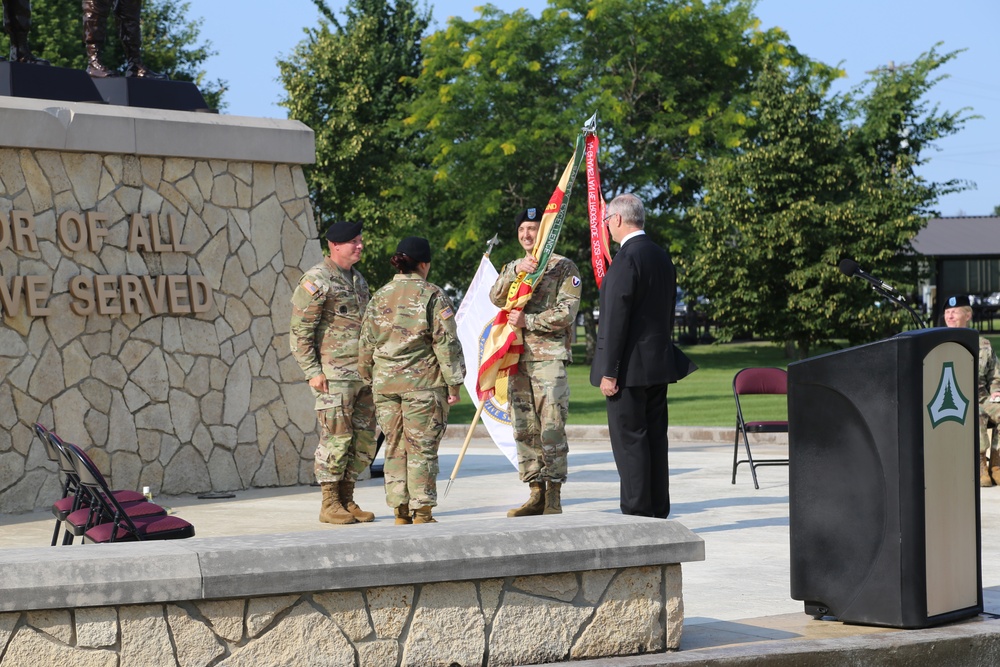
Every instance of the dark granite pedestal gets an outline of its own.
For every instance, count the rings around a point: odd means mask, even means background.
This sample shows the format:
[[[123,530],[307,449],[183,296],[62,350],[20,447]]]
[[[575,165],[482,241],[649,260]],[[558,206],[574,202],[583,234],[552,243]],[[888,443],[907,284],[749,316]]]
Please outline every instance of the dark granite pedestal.
[[[193,82],[149,79],[130,77],[112,77],[100,79],[92,79],[104,100],[109,104],[136,107],[186,111],[197,111],[212,112],[198,88]]]
[[[2,61],[0,65],[0,95],[7,96],[75,102],[88,102],[101,103],[105,100],[85,71],[52,66]]]

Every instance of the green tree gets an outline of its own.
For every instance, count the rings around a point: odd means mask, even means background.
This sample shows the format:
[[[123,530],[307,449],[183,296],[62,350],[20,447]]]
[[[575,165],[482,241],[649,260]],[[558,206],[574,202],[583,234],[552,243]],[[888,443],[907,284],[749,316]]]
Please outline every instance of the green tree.
[[[191,3],[184,0],[147,0],[142,6],[143,59],[151,69],[167,74],[172,80],[195,82],[211,108],[223,110],[226,83],[221,80],[210,81],[203,67],[204,62],[214,54],[209,41],[200,41],[201,19],[187,19]],[[85,70],[86,62],[83,45],[82,10],[80,0],[32,0],[32,29],[29,39],[34,53],[57,66]],[[109,28],[104,61],[109,67],[120,68],[124,62],[124,57],[117,35],[117,28],[113,16],[109,20]],[[7,53],[9,40],[4,33],[0,39],[0,49]]]
[[[587,117],[598,112],[602,176],[608,197],[631,190],[645,199],[650,231],[664,242],[679,241],[684,233],[683,212],[699,193],[706,158],[732,149],[744,131],[745,113],[735,102],[745,95],[768,45],[786,39],[780,31],[759,32],[748,1],[686,2],[660,0],[553,0],[539,18],[523,10],[507,13],[487,4],[474,21],[455,19],[425,41],[425,60],[408,124],[429,168],[414,190],[431,208],[430,218],[446,225],[440,232],[444,246],[455,250],[452,275],[470,275],[486,240],[498,230],[505,243],[495,255],[502,262],[520,254],[509,224],[518,210],[529,204],[544,206],[571,152],[573,139]],[[583,196],[574,196],[559,250],[576,261],[584,272],[591,262]],[[582,311],[588,319],[597,296],[594,282],[586,279]]]
[[[909,242],[925,223],[938,196],[967,187],[960,181],[928,182],[914,172],[935,140],[957,132],[968,118],[964,111],[944,113],[922,101],[926,92],[938,81],[933,72],[957,54],[938,55],[933,49],[906,68],[877,72],[871,80],[845,95],[831,96],[828,89],[837,71],[809,61],[793,51],[773,50],[754,86],[750,113],[752,133],[733,155],[714,158],[709,164],[704,197],[691,217],[698,240],[681,259],[689,289],[710,298],[710,313],[720,324],[720,337],[725,340],[748,330],[786,345],[801,359],[816,345],[846,337],[851,344],[881,337],[904,326],[907,315],[874,296],[864,282],[847,280],[836,267],[847,256],[867,267],[876,267],[887,283],[915,286],[917,277]]]
[[[279,60],[280,77],[288,95],[282,103],[291,117],[305,123],[315,131],[317,163],[305,170],[321,234],[336,218],[364,221],[366,248],[360,268],[373,285],[381,285],[393,272],[387,261],[400,237],[422,232],[426,208],[408,194],[416,166],[402,128],[403,106],[413,97],[412,82],[420,71],[421,56],[420,41],[430,17],[409,0],[349,0],[341,21],[323,0],[313,0],[324,16],[318,27],[305,29],[306,37],[287,60]]]

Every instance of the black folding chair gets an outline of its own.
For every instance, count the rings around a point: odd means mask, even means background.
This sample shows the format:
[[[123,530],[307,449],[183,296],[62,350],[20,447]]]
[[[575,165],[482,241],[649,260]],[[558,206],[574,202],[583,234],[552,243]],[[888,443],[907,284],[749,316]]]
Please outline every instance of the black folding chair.
[[[78,509],[79,498],[78,493],[79,487],[75,472],[69,464],[68,460],[63,457],[49,437],[50,433],[48,429],[39,423],[34,423],[33,430],[45,448],[47,456],[51,461],[55,463],[63,478],[61,497],[54,502],[51,509],[56,518],[51,542],[51,546],[56,546],[58,542],[58,536],[62,523],[70,513]],[[66,539],[73,539],[68,533]]]
[[[776,459],[753,459],[748,434],[773,433],[788,433],[788,420],[746,421],[740,397],[750,395],[787,395],[787,372],[781,368],[765,367],[764,368],[744,368],[736,374],[733,381],[733,390],[736,407],[736,428],[732,474],[732,484],[736,483],[737,467],[746,462],[750,468],[755,489],[759,489],[756,468],[762,466],[788,465],[788,458]],[[739,451],[741,435],[746,454],[746,459],[739,459]]]
[[[86,528],[92,525],[101,518],[97,514],[99,507],[95,507],[90,494],[79,484],[79,478],[71,456],[68,451],[70,444],[65,442],[54,433],[36,423],[36,433],[44,432],[46,436],[44,440],[49,458],[56,462],[66,479],[62,498],[53,503],[52,511],[56,518],[56,523],[53,534],[52,547],[57,544],[59,530],[62,524],[67,525],[62,544],[67,545],[72,544],[74,537],[82,535]],[[128,507],[135,507],[136,513],[157,513],[153,508],[139,507],[139,504],[145,501],[145,496],[140,492],[129,490],[116,490],[111,492],[118,501]],[[80,450],[93,469],[100,473],[97,467],[86,453]],[[161,507],[153,505],[159,509],[159,514],[167,513]]]
[[[192,537],[195,533],[193,525],[177,516],[159,516],[131,517],[121,501],[117,499],[108,487],[103,477],[83,451],[77,446],[67,443],[67,451],[71,456],[80,484],[89,495],[93,505],[100,507],[101,515],[111,519],[85,530],[83,536],[84,542],[109,543],[124,541],[135,541],[181,539]]]

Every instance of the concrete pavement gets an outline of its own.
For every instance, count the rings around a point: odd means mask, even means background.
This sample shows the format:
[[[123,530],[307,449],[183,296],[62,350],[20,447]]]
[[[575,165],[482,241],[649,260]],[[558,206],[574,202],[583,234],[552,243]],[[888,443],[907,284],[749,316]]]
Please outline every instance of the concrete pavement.
[[[672,517],[705,539],[706,561],[683,565],[685,622],[681,653],[591,662],[612,665],[696,664],[696,656],[720,661],[789,653],[790,646],[805,647],[816,641],[828,652],[832,641],[845,647],[941,640],[940,633],[981,636],[1000,645],[1000,573],[994,565],[1000,561],[1000,487],[981,490],[984,601],[987,613],[975,620],[937,629],[910,631],[847,625],[834,621],[817,621],[804,614],[801,602],[789,598],[788,471],[786,467],[759,468],[760,490],[755,490],[744,465],[735,486],[729,482],[732,460],[731,429],[673,429],[670,449]],[[317,523],[320,493],[316,486],[236,491],[233,499],[201,500],[194,496],[154,498],[194,524],[199,537],[324,530],[365,531],[366,525],[335,527]],[[442,523],[456,517],[507,520],[504,513],[524,501],[527,491],[515,471],[487,437],[476,436],[448,496],[442,499],[434,514]],[[570,478],[563,491],[563,512],[618,512],[618,481],[605,428],[576,428],[570,433]],[[54,521],[47,511],[18,515],[0,515],[0,560],[5,547],[48,545]],[[355,498],[363,508],[376,512],[378,523],[391,523],[391,511],[385,504],[380,479],[359,482]],[[461,427],[452,427],[442,444],[439,495],[443,494],[463,440]],[[785,454],[783,445],[763,445],[754,450],[759,457]],[[93,548],[77,545],[59,548]]]

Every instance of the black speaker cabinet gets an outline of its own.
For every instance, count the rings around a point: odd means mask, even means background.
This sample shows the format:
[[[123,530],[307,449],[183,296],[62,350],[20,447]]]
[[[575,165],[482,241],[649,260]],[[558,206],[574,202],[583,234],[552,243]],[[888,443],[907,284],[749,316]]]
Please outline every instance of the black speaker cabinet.
[[[979,614],[983,607],[981,569],[978,467],[977,333],[971,329],[939,328],[904,333],[886,340],[793,363],[788,368],[789,459],[789,504],[792,598],[804,601],[806,614],[835,617],[844,622],[903,628],[921,628]]]

